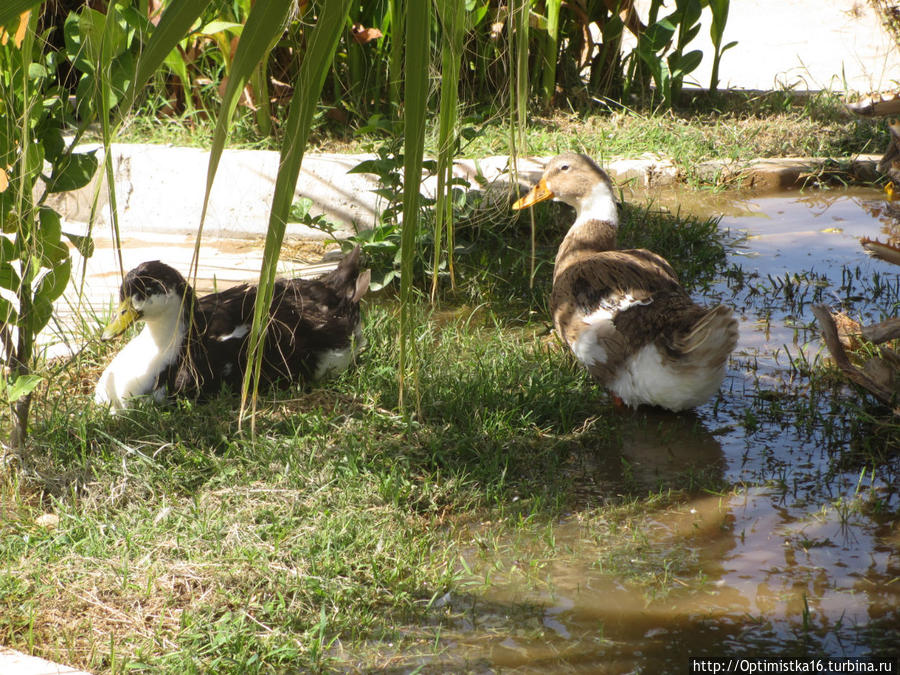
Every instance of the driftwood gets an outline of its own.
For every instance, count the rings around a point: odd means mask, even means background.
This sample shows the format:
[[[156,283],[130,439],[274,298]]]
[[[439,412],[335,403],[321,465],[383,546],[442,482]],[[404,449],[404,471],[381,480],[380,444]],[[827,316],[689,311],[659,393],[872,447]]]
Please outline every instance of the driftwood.
[[[874,344],[880,344],[889,340],[900,338],[900,319],[896,318],[890,318],[882,322],[869,326],[861,328],[861,334],[865,339]]]
[[[888,126],[890,134],[889,139],[888,146],[882,158],[877,164],[876,169],[880,173],[885,174],[894,182],[900,184],[900,121],[896,118],[891,118],[888,122]]]
[[[888,364],[888,360],[900,362],[900,357],[891,351],[892,358],[886,359],[874,358],[869,360],[863,369],[854,366],[847,355],[838,332],[836,321],[825,305],[813,305],[812,310],[819,324],[826,345],[835,363],[849,380],[870,392],[885,404],[893,406],[897,392],[892,382],[896,369]],[[889,335],[883,339],[890,339],[891,330],[896,334],[900,328],[900,320],[890,318],[888,321],[860,330],[864,337],[869,330],[876,329],[877,336]],[[894,406],[894,415],[900,415],[900,408]],[[887,323],[892,325],[882,329]]]

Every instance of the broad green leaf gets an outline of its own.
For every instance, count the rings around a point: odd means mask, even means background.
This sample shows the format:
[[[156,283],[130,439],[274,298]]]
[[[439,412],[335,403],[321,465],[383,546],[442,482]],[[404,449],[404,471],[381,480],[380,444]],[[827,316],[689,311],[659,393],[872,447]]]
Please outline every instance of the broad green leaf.
[[[84,6],[78,14],[70,14],[67,18],[64,25],[64,34],[67,52],[73,57],[73,66],[78,70],[84,73],[94,72],[101,62],[103,45],[103,34],[106,28],[106,15],[100,12]]]
[[[30,63],[28,70],[28,78],[33,81],[45,78],[49,76],[49,71],[45,65],[38,63]]]
[[[69,256],[68,249],[61,241],[61,222],[59,214],[54,210],[48,207],[42,207],[39,211],[39,220],[40,226],[38,233],[39,254],[42,266],[53,268]]]
[[[178,78],[181,83],[185,101],[191,101],[191,82],[186,63],[183,54],[175,48],[164,58],[163,65],[170,69],[174,75]]]
[[[65,152],[65,143],[61,128],[51,120],[51,123],[38,130],[38,136],[44,147],[46,160],[53,162]]]
[[[712,15],[712,20],[710,30],[711,40],[716,47],[721,43],[723,37],[729,11],[729,0],[709,0],[708,2]]]
[[[32,374],[20,375],[9,380],[6,384],[6,397],[8,403],[12,403],[29,394],[45,379],[41,376]]]
[[[698,34],[701,28],[701,24],[697,24],[690,28],[686,30],[682,27],[683,33],[679,35],[679,42],[682,46],[686,45],[692,41]]]
[[[131,40],[136,34],[143,43],[148,38],[154,27],[145,13],[143,14],[132,7],[123,7],[119,6],[118,10],[122,19],[132,30],[129,35]]]
[[[21,283],[19,275],[15,269],[7,262],[0,262],[0,287],[10,291],[17,292]]]
[[[663,19],[649,26],[641,36],[638,42],[638,48],[649,52],[656,53],[663,49],[669,42],[672,38],[675,32],[676,28],[668,19]]]
[[[347,171],[348,174],[365,173],[379,175],[385,174],[394,168],[395,164],[392,160],[384,159],[375,159],[363,160]]]
[[[18,258],[16,251],[15,243],[7,237],[0,235],[0,265],[7,263]]]
[[[17,20],[21,14],[30,9],[38,6],[42,4],[43,0],[4,0],[0,5],[0,26],[6,26],[13,27],[13,22]],[[15,25],[18,25],[16,21]]]
[[[90,183],[99,165],[95,150],[85,153],[73,153],[64,157],[54,165],[48,187],[50,193],[64,192],[78,189]]]
[[[40,280],[35,291],[35,298],[41,297],[51,303],[61,296],[69,282],[71,275],[72,260],[68,256],[64,261],[48,271]]]
[[[609,45],[618,40],[624,29],[624,21],[617,15],[611,15],[601,28],[602,43],[605,45]]]
[[[76,248],[84,258],[89,258],[94,254],[95,246],[92,237],[83,235],[78,235],[66,232],[61,232]]]
[[[702,60],[703,54],[700,50],[695,50],[682,55],[676,59],[677,54],[673,54],[669,61],[670,70],[674,76],[680,76],[691,72],[696,69]]]
[[[218,20],[214,20],[200,28],[198,32],[204,35],[210,35],[225,31],[237,35],[241,34],[244,28],[243,24],[232,22]]]
[[[32,336],[36,336],[47,324],[51,318],[53,309],[52,304],[46,297],[36,295],[33,299],[33,302],[27,315],[24,314],[20,316],[20,328],[22,328],[21,324],[22,320],[28,324],[23,329],[30,331]]]
[[[116,105],[130,85],[132,81],[135,68],[136,57],[132,52],[126,51],[115,58],[112,62],[109,69],[109,76],[107,82],[111,89],[111,108]]]
[[[16,325],[18,321],[18,315],[11,302],[0,296],[0,324]]]
[[[43,169],[44,155],[44,149],[42,144],[38,142],[30,142],[27,146],[24,161],[25,172],[29,181],[36,179]]]

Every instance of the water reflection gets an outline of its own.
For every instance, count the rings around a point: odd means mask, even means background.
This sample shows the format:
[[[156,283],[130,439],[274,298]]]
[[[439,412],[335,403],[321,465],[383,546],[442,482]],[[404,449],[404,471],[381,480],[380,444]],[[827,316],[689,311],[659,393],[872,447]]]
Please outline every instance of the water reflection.
[[[706,479],[723,477],[725,463],[721,446],[715,436],[709,432],[699,416],[692,411],[676,415],[652,408],[626,409],[618,412],[618,437],[614,448],[598,448],[596,452],[587,451],[573,456],[566,470],[571,481],[574,507],[581,508],[604,503],[608,497],[617,495],[623,487],[640,493],[670,487],[677,488],[688,487],[698,474],[703,474]]]

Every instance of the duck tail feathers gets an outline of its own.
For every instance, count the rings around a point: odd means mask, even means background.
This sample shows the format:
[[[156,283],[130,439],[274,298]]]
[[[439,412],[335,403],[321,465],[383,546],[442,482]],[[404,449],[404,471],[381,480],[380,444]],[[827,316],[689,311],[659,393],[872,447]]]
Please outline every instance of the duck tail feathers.
[[[371,270],[365,269],[357,278],[353,294],[350,299],[352,303],[357,303],[365,294],[369,288],[371,277]]]
[[[688,331],[676,339],[674,347],[687,359],[695,363],[711,367],[724,364],[730,354],[736,346],[738,338],[738,324],[729,306],[719,305],[705,312],[693,325]]]
[[[358,302],[367,291],[369,286],[371,274],[369,269],[360,271],[361,248],[357,246],[343,257],[334,270],[321,279],[340,294],[345,296],[352,302]]]

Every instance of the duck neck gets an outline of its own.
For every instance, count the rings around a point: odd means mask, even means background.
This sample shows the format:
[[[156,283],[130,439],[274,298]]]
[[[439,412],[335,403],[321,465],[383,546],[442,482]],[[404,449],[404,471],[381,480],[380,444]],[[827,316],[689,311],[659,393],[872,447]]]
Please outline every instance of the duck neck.
[[[159,353],[164,353],[168,355],[167,362],[175,358],[181,351],[185,338],[187,323],[187,319],[190,315],[190,307],[174,303],[168,311],[160,313],[151,321],[146,321],[144,331],[157,347]],[[191,303],[191,296],[184,297],[184,303]]]
[[[610,185],[605,182],[599,182],[593,191],[583,198],[575,205],[577,216],[575,221],[568,231],[558,251],[556,261],[556,275],[568,264],[587,254],[615,249],[617,244],[618,218],[617,205]]]

